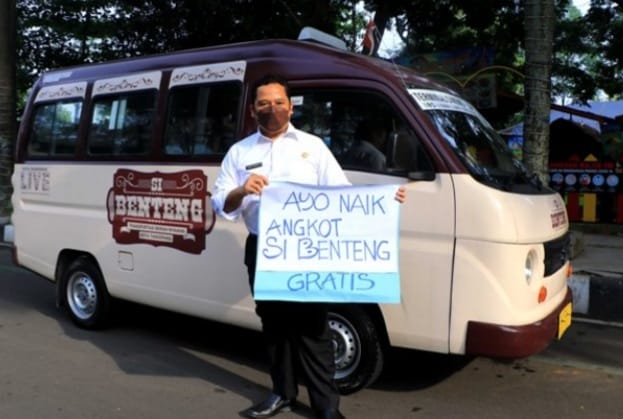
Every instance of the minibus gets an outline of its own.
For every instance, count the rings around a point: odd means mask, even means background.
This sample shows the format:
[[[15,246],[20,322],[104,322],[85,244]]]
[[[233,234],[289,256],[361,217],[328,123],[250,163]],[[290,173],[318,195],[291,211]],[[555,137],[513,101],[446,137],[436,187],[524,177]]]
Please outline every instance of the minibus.
[[[209,201],[219,166],[229,146],[257,129],[249,112],[252,82],[269,72],[285,77],[291,85],[294,125],[323,139],[354,185],[402,184],[407,189],[407,200],[400,208],[399,250],[400,300],[399,304],[341,303],[331,304],[330,325],[334,339],[337,384],[343,393],[353,392],[372,384],[382,371],[388,348],[404,348],[441,353],[516,358],[538,353],[564,334],[571,321],[571,306],[568,220],[563,199],[524,169],[485,118],[459,94],[408,69],[384,60],[347,51],[333,38],[310,40],[316,32],[306,27],[299,40],[265,40],[210,47],[53,70],[43,73],[33,86],[18,131],[13,179],[14,262],[56,283],[56,301],[79,327],[100,328],[107,323],[116,300],[124,300],[250,329],[260,329],[243,262],[246,226],[216,216]],[[385,157],[382,166],[351,158],[363,124],[382,128],[382,140],[378,147]]]

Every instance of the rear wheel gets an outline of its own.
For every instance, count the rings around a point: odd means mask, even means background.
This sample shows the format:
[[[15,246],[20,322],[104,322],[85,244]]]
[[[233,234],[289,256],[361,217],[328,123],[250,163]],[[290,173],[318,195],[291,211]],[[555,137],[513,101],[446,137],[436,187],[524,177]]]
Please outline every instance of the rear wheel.
[[[80,327],[88,329],[95,329],[100,328],[106,325],[109,319],[110,305],[111,299],[105,286],[102,274],[97,266],[87,256],[81,256],[71,263],[68,268],[63,274],[61,288],[64,304],[73,322]]]
[[[360,390],[372,384],[381,374],[384,362],[384,346],[379,335],[378,327],[367,312],[360,307],[348,305],[332,306],[329,313],[329,325],[334,343],[336,370],[335,381],[341,394],[349,394]]]

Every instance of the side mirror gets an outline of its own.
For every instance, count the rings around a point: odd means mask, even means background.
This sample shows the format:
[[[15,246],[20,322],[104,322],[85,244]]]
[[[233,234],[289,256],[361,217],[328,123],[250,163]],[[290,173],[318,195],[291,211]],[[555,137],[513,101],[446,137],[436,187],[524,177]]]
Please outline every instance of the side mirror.
[[[409,172],[407,176],[410,180],[417,181],[434,181],[436,177],[436,176],[435,172],[431,171],[417,171],[413,172]]]

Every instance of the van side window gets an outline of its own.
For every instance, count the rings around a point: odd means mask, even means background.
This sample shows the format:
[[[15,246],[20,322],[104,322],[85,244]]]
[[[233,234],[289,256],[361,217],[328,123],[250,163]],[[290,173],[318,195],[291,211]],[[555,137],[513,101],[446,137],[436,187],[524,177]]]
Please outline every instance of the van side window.
[[[140,155],[147,154],[151,147],[156,95],[156,90],[149,90],[115,95],[106,95],[94,97],[91,123],[88,138],[88,153],[92,155],[123,156]]]
[[[174,87],[170,90],[163,147],[163,154],[171,156],[180,155],[188,157],[198,157],[208,155],[222,155],[235,142],[242,87],[241,82],[224,82],[222,83],[198,84]]]
[[[34,111],[33,122],[28,140],[27,153],[29,157],[46,156],[66,156],[76,154],[79,124],[82,107],[82,100],[76,100],[74,101],[61,101],[41,104],[36,107]]]
[[[357,90],[322,90],[306,91],[293,89],[292,99],[294,106],[292,122],[296,127],[321,137],[344,169],[383,173],[405,174],[411,171],[432,171],[432,164],[412,129],[406,124],[403,117],[390,105],[389,101],[379,94],[371,91]]]

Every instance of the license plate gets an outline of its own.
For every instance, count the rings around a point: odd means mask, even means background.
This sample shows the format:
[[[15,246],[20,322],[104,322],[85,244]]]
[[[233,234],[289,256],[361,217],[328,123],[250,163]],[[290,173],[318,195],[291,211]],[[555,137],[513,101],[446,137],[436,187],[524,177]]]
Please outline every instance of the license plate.
[[[572,303],[568,303],[561,311],[559,314],[558,339],[561,339],[564,334],[571,324],[572,320]]]

